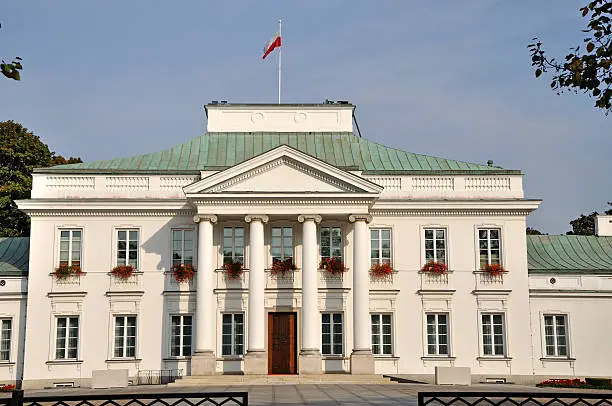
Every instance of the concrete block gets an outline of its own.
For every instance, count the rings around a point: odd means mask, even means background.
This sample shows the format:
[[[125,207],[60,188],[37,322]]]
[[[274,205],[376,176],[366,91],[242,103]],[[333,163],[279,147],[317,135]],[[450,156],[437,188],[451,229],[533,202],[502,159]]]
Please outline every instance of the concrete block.
[[[375,371],[374,359],[371,351],[360,351],[354,350],[350,357],[351,374],[355,375],[356,374],[362,375],[364,374],[369,375],[373,375]]]
[[[451,367],[435,366],[435,383],[439,385],[471,385],[471,371],[469,367]]]
[[[115,369],[111,370],[92,370],[92,379],[91,388],[96,389],[116,388],[128,386],[128,369]]]
[[[214,375],[216,372],[216,360],[215,356],[213,352],[197,352],[192,355],[191,362],[191,375],[196,376],[203,376]]]
[[[317,352],[318,353],[301,353],[299,356],[299,375],[318,375],[322,374],[322,358],[321,354]]]
[[[244,371],[245,375],[268,375],[268,364],[267,353],[264,351],[252,351],[246,353],[244,360]]]

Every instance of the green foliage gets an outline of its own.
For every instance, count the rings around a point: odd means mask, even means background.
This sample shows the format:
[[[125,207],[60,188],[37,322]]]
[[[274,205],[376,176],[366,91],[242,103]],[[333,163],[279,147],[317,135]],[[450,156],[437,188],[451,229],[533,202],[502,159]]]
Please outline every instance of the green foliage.
[[[0,71],[5,77],[19,81],[20,79],[20,72],[18,71],[22,69],[22,63],[21,65],[22,58],[16,56],[11,63],[6,63],[3,59],[0,65]],[[1,28],[1,23],[0,26]]]
[[[587,215],[583,214],[579,217],[569,222],[572,227],[572,231],[565,233],[568,235],[595,235],[595,217],[600,213],[596,212],[592,212],[591,214]],[[612,215],[612,209],[609,209],[604,212],[605,215]],[[608,202],[607,205],[612,205],[612,202]]]
[[[0,237],[9,236],[29,236],[29,218],[16,208],[15,200],[30,198],[32,184],[31,171],[37,167],[47,167],[67,160],[61,156],[54,156],[46,144],[41,141],[39,137],[20,124],[12,121],[0,122]],[[67,161],[81,162],[80,158],[71,158]]]
[[[593,0],[580,9],[582,16],[589,19],[586,28],[582,31],[587,35],[583,40],[586,52],[581,52],[580,47],[570,48],[570,52],[564,57],[564,63],[548,57],[543,49],[543,43],[534,37],[534,43],[527,45],[530,51],[536,78],[547,72],[551,72],[553,76],[549,86],[559,94],[568,91],[587,93],[595,99],[595,107],[602,109],[608,114],[612,109],[612,0]]]
[[[526,234],[529,235],[542,235],[545,234],[536,229],[529,227],[527,227],[526,230]]]

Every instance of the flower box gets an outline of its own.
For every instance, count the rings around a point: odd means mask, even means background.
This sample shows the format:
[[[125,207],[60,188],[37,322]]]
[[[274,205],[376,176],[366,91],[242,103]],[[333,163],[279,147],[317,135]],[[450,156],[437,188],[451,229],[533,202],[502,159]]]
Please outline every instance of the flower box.
[[[283,277],[293,273],[297,268],[293,262],[293,258],[288,258],[284,260],[275,260],[272,265],[270,269],[271,275],[279,276]]]
[[[508,272],[499,264],[488,264],[481,270],[491,276],[498,276],[502,274]]]
[[[111,274],[117,278],[125,280],[130,278],[133,274],[135,272],[135,268],[131,265],[127,264],[129,265],[121,265],[117,266],[110,271]]]
[[[16,388],[17,387],[13,384],[8,384],[6,385],[1,385],[0,388],[0,392],[11,392],[15,390]]]
[[[341,275],[346,271],[346,267],[342,261],[338,258],[332,257],[334,258],[327,258],[321,261],[319,265],[319,270],[325,271],[332,275]]]
[[[57,280],[63,280],[68,278],[72,276],[79,276],[83,273],[80,266],[75,264],[70,265],[66,264],[61,264],[54,270],[53,274]]]
[[[171,271],[176,281],[180,283],[186,282],[190,281],[193,277],[196,271],[192,264],[176,264],[171,267]]]
[[[437,274],[442,275],[447,273],[448,267],[445,263],[441,263],[432,260],[428,262],[421,268],[421,272],[426,273]]]
[[[384,278],[388,277],[393,274],[393,270],[392,266],[388,263],[376,263],[371,266],[370,271],[371,275],[375,278]]]
[[[244,268],[243,264],[239,261],[231,261],[223,264],[223,269],[225,270],[226,274],[229,279],[239,279],[243,273],[244,272]]]

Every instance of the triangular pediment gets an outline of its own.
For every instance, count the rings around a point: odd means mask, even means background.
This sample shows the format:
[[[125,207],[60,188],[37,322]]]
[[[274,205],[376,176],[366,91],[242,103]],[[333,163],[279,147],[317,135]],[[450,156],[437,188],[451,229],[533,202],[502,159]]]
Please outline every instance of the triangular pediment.
[[[354,174],[344,171],[308,155],[284,145],[275,149],[230,168],[212,175],[184,188],[185,194],[206,194],[225,193],[229,194],[260,193],[324,193],[328,194],[347,193],[357,193],[378,194],[383,188]]]

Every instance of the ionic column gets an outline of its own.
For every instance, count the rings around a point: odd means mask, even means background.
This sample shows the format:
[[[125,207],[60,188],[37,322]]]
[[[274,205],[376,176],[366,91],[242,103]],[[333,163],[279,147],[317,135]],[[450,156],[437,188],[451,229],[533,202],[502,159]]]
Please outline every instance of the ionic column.
[[[198,249],[196,282],[197,280],[196,303],[196,310],[195,353],[192,357],[191,364],[191,375],[211,375],[215,373],[216,366],[215,358],[216,308],[213,291],[214,287],[214,269],[213,226],[217,221],[217,215],[203,215],[199,214],[194,216],[194,222],[198,224]]]
[[[369,309],[369,261],[370,253],[368,229],[367,225],[373,218],[369,215],[351,215],[348,220],[354,224],[353,241],[353,349],[351,356],[351,374],[374,374],[374,363],[371,348],[371,333]]]
[[[268,215],[246,215],[245,222],[250,223],[249,240],[249,271],[248,302],[248,347],[244,363],[244,370],[245,374],[263,375],[268,373],[267,361],[265,345],[265,283],[264,256],[264,224],[268,222]]]
[[[321,216],[317,215],[299,215],[298,220],[302,225],[302,302],[301,325],[301,345],[299,359],[299,374],[322,374],[322,362],[320,348],[320,329],[321,323],[318,305],[318,257],[317,234],[317,225],[321,220]]]

